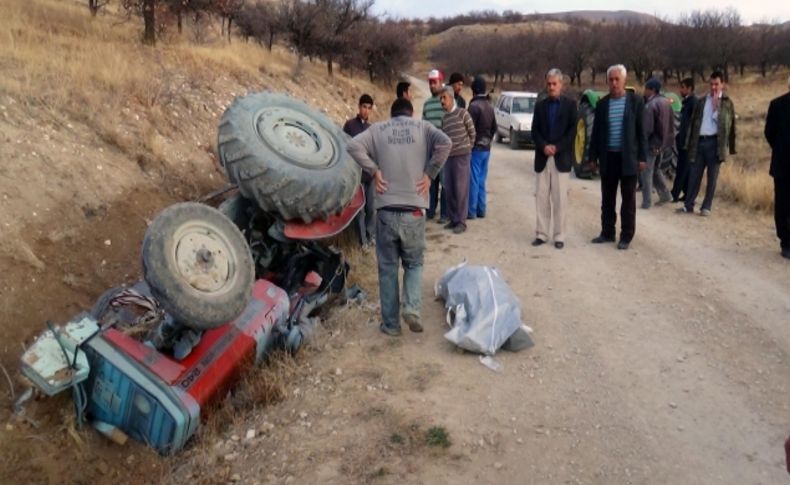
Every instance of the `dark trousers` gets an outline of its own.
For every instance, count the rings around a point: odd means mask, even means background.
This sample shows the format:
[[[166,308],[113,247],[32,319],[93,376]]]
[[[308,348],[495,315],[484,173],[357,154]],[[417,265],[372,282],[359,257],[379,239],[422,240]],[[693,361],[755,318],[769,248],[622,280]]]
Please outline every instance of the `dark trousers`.
[[[774,178],[775,200],[775,220],[777,235],[780,238],[781,249],[790,249],[790,177],[784,178]]]
[[[689,172],[688,155],[687,150],[681,149],[678,147],[678,155],[675,179],[671,190],[671,194],[674,200],[676,200],[686,196],[689,176]]]
[[[360,244],[365,245],[375,238],[376,217],[375,210],[375,182],[371,180],[369,181],[362,181],[361,185],[365,193],[366,200],[365,205],[356,216],[356,223],[357,231],[359,236]]]
[[[466,222],[468,210],[468,203],[470,172],[470,161],[471,153],[449,157],[444,166],[444,194],[447,206],[447,215],[452,223],[458,225],[466,226]]]
[[[440,218],[445,219],[447,218],[447,209],[446,200],[443,187],[443,177],[444,169],[443,167],[439,174],[436,178],[432,180],[429,193],[429,208],[426,215],[430,219],[434,217],[438,204],[440,212]]]
[[[620,152],[608,152],[607,157],[607,169],[605,174],[601,174],[602,203],[601,210],[602,236],[611,239],[615,238],[617,216],[616,211],[617,190],[619,185],[622,199],[620,208],[621,226],[620,240],[629,242],[633,239],[635,232],[636,204],[636,188],[638,176],[622,176],[622,156]]]
[[[721,163],[717,155],[718,147],[717,137],[699,138],[696,160],[689,164],[689,179],[685,203],[685,207],[689,212],[693,211],[695,200],[700,190],[703,174],[707,168],[707,179],[705,195],[701,208],[711,210]]]

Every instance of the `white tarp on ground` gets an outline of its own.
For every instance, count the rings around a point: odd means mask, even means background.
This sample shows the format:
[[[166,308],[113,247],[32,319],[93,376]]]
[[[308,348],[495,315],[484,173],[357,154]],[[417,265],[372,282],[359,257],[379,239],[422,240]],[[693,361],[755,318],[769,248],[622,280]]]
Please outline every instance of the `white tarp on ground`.
[[[533,345],[528,333],[530,329],[521,322],[521,304],[497,269],[492,267],[467,265],[465,262],[451,268],[435,283],[435,295],[444,301],[447,312],[447,321],[451,328],[445,335],[448,340],[466,350],[491,356],[513,336],[514,340],[507,345],[508,350],[519,350]]]

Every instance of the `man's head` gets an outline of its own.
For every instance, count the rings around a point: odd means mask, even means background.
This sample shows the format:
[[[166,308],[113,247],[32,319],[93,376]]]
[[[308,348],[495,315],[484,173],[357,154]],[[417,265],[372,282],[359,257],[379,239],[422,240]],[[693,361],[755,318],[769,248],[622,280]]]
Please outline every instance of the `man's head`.
[[[558,98],[561,94],[563,81],[563,75],[561,71],[556,68],[552,68],[546,73],[545,78],[547,95],[551,98],[554,99]]]
[[[722,92],[724,88],[724,77],[722,72],[717,70],[712,72],[709,79],[710,93],[713,96],[719,96]]]
[[[462,88],[464,84],[464,79],[463,75],[457,72],[451,74],[449,79],[448,84],[453,88],[454,94],[460,94]]]
[[[661,82],[655,78],[651,78],[646,82],[644,87],[643,94],[646,98],[649,98],[656,95],[660,93],[661,87]]]
[[[455,105],[454,91],[452,87],[448,86],[440,92],[440,101],[443,108],[446,112],[450,112],[454,109]]]
[[[411,117],[413,114],[413,106],[411,102],[407,99],[403,98],[398,98],[392,103],[390,113],[391,117],[402,116],[406,116]]]
[[[472,82],[471,87],[472,91],[475,96],[482,95],[486,95],[486,82],[484,77],[480,75],[477,75]]]
[[[359,100],[358,111],[358,115],[361,120],[367,121],[369,117],[370,111],[372,110],[374,102],[372,97],[367,94],[363,94]]]
[[[434,69],[429,72],[428,77],[429,88],[433,96],[438,96],[441,92],[443,88],[443,81],[444,77],[442,72],[436,69]]]
[[[622,97],[625,93],[625,83],[627,72],[625,66],[620,64],[610,66],[607,70],[607,81],[610,95],[614,97]]]
[[[693,93],[695,88],[693,78],[687,77],[682,80],[680,84],[680,88],[679,88],[681,96],[685,98]]]
[[[410,92],[410,88],[411,84],[405,81],[402,81],[397,84],[396,88],[396,92],[397,98],[401,98],[406,99],[410,101],[412,100],[412,96]]]

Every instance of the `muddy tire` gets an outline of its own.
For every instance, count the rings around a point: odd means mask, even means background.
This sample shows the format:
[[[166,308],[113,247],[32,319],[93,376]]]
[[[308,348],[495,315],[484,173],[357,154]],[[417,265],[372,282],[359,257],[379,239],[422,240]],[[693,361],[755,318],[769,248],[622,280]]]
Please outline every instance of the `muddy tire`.
[[[573,166],[574,172],[577,178],[592,178],[592,174],[587,164],[589,156],[589,146],[594,120],[594,109],[587,103],[582,103],[579,107],[579,111],[577,121],[576,135],[574,143],[574,153]]]
[[[248,245],[237,227],[216,209],[197,203],[180,203],[167,208],[156,217],[149,227],[145,235],[142,248],[142,258],[144,278],[152,293],[164,310],[178,322],[188,327],[203,330],[218,327],[235,319],[249,303],[254,278],[253,265]]]
[[[340,212],[351,199],[360,180],[360,169],[346,151],[348,138],[336,124],[308,106],[285,95],[263,92],[236,98],[223,115],[218,132],[218,158],[231,182],[238,185],[241,193],[244,197],[255,202],[262,210],[278,214],[285,220],[300,219],[308,223],[316,219],[325,219],[331,215]]]

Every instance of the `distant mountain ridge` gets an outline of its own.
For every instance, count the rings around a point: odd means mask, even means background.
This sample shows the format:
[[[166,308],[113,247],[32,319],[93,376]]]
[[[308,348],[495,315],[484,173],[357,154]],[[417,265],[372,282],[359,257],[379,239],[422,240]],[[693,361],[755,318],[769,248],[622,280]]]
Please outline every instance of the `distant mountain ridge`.
[[[552,20],[565,21],[581,20],[593,23],[626,23],[655,24],[663,22],[659,18],[653,15],[629,10],[578,10],[552,13],[542,13],[530,14],[526,17],[530,19]]]

